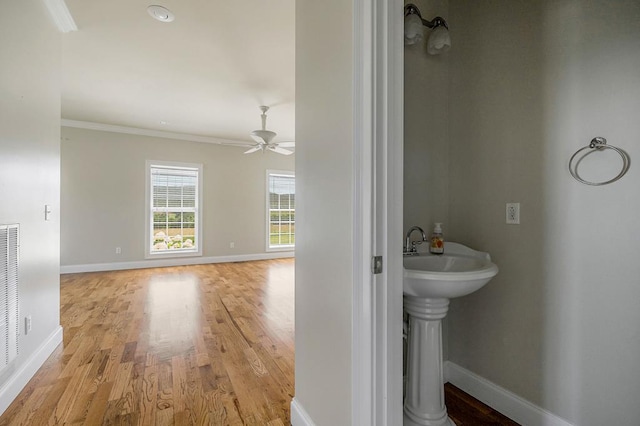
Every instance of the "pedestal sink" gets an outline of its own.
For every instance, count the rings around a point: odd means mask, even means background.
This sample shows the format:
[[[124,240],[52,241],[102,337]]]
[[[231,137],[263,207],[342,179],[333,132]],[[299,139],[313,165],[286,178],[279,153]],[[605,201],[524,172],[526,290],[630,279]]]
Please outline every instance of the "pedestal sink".
[[[454,422],[448,417],[444,400],[442,350],[442,330],[441,321],[447,314],[450,298],[465,296],[481,288],[498,273],[498,267],[492,263],[488,253],[480,252],[460,244],[449,242],[445,244],[445,253],[441,255],[422,254],[415,256],[407,256],[403,259],[404,267],[403,288],[405,309],[409,316],[409,327],[407,365],[407,385],[404,406],[404,426],[455,426]]]

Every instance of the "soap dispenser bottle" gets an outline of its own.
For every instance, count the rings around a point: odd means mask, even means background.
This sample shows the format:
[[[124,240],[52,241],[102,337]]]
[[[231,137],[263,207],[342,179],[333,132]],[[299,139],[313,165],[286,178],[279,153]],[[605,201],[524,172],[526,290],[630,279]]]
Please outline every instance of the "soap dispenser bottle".
[[[433,254],[444,254],[444,240],[442,230],[442,226],[441,228],[442,223],[435,223],[433,231],[430,242],[430,252]]]

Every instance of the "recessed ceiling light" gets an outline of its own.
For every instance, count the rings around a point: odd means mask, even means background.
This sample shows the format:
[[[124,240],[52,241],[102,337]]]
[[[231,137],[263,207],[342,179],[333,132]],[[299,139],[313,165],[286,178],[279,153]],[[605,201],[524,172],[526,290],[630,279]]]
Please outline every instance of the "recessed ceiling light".
[[[175,18],[174,14],[169,10],[163,6],[155,5],[149,5],[147,10],[150,16],[159,21],[164,22],[172,22]]]

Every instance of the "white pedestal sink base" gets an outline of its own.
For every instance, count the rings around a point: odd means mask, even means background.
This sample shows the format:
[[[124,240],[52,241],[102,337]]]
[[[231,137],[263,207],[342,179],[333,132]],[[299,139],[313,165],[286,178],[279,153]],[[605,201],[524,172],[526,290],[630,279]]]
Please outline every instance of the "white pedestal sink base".
[[[447,242],[443,253],[439,255],[424,254],[403,257],[403,283],[404,305],[409,317],[409,328],[407,360],[407,380],[404,407],[404,426],[456,426],[447,415],[444,399],[442,348],[442,330],[441,321],[447,314],[450,298],[465,296],[480,289],[498,273],[498,267],[492,263],[489,253],[476,251],[461,244]]]
[[[403,426],[421,426],[424,424],[422,423],[418,423],[411,420],[405,413],[404,415],[403,422]],[[437,423],[438,425],[447,426],[456,426],[456,425],[450,418],[446,417],[445,416],[444,423],[443,422]]]
[[[454,422],[448,417],[444,399],[443,365],[442,356],[442,326],[441,321],[447,314],[450,299],[443,298],[431,299],[404,295],[404,306],[409,316],[409,327],[407,369],[407,386],[404,407],[404,426],[455,426]]]

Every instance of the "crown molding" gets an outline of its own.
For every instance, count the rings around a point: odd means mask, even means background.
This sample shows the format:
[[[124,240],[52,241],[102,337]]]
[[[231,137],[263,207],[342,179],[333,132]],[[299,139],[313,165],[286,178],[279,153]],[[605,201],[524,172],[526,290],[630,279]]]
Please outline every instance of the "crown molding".
[[[248,141],[242,141],[187,134],[162,131],[123,126],[76,120],[61,119],[61,127],[68,127],[127,134],[188,141],[233,146],[250,146],[253,144]]]
[[[75,22],[64,0],[44,0],[45,5],[49,11],[54,23],[60,32],[65,33],[79,30],[78,29]]]

